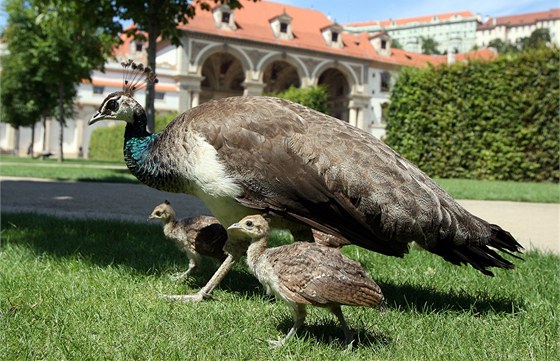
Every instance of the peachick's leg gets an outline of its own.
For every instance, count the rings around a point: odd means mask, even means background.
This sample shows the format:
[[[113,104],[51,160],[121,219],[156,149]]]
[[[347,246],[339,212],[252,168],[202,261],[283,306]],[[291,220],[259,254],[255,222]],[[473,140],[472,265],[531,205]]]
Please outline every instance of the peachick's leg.
[[[238,258],[234,258],[232,255],[228,255],[222,264],[212,277],[207,283],[201,290],[194,294],[188,295],[160,295],[160,297],[168,299],[173,301],[185,303],[202,301],[210,298],[212,293],[214,289],[228,273],[236,262]]]
[[[276,348],[280,347],[285,344],[288,340],[294,336],[299,328],[303,325],[306,317],[306,306],[303,304],[294,304],[292,310],[293,317],[294,321],[294,324],[286,336],[284,340],[278,339],[280,340],[268,340],[269,344],[272,348]]]
[[[353,336],[345,320],[340,306],[333,306],[328,309],[337,317],[343,329],[343,331],[345,335],[345,345],[349,347],[350,348],[352,348]]]
[[[180,272],[170,276],[171,279],[175,281],[181,281],[186,279],[194,270],[197,266],[196,261],[195,263],[194,259],[190,259],[189,262],[189,266],[186,272]]]

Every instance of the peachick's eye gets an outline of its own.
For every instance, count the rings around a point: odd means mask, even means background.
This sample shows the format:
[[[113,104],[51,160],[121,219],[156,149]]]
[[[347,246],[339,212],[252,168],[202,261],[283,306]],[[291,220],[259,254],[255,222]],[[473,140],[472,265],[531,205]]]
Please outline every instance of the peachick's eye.
[[[248,219],[245,223],[247,227],[251,227],[253,226],[253,222],[249,220]]]

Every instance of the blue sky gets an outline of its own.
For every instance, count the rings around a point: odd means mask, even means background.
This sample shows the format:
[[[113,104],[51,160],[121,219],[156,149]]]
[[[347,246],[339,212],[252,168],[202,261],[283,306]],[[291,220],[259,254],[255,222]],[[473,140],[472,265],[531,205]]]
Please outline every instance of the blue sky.
[[[560,7],[560,0],[436,0],[386,0],[382,1],[374,0],[278,0],[277,2],[302,7],[316,9],[330,16],[335,21],[342,24],[361,21],[394,19],[427,15],[466,10],[486,16],[501,16],[546,10]],[[0,12],[0,28],[4,27],[6,20],[6,15],[3,11],[3,1]]]
[[[330,16],[335,21],[342,24],[352,22],[393,19],[403,18],[467,10],[483,16],[489,15],[493,17],[547,10],[560,7],[560,0],[437,0],[387,0],[381,1],[371,0],[282,0],[277,2],[308,8],[312,8],[320,11]]]

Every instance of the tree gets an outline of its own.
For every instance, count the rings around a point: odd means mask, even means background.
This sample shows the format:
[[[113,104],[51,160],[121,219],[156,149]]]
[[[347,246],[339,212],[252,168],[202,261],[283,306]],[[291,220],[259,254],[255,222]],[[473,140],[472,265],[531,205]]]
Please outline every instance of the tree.
[[[23,5],[33,13],[33,26],[32,43],[28,51],[28,60],[26,64],[29,68],[34,69],[35,75],[34,79],[40,81],[45,90],[52,96],[56,97],[56,101],[49,102],[49,113],[53,114],[60,124],[60,130],[58,160],[63,162],[63,129],[65,125],[65,120],[72,112],[77,87],[83,79],[89,79],[91,70],[103,68],[107,57],[111,54],[113,46],[118,42],[117,33],[122,27],[114,25],[112,8],[109,0],[84,1],[46,0],[20,0]]]
[[[399,49],[403,49],[402,45],[400,43],[397,38],[392,38],[391,41],[391,47],[394,48]]]
[[[9,52],[2,60],[3,67],[0,96],[2,115],[2,119],[16,129],[17,134],[15,148],[15,154],[19,153],[19,127],[31,126],[31,142],[30,147],[32,151],[35,138],[35,125],[40,118],[44,119],[50,115],[50,107],[54,99],[37,76],[38,68],[29,61],[32,56],[31,52],[38,29],[35,23],[35,13],[24,0],[10,0],[5,3],[5,9],[8,15],[8,21],[9,25],[2,36],[7,43]],[[30,155],[34,155],[31,150]]]
[[[421,37],[422,45],[422,53],[424,54],[437,55],[441,54],[439,50],[438,49],[439,43],[435,40],[433,38],[425,37]]]
[[[288,89],[271,95],[281,98],[290,100],[326,114],[328,114],[328,96],[326,88],[323,86],[314,86],[307,88],[297,88],[291,85]]]
[[[239,0],[211,0],[207,1],[203,0],[172,0],[168,1],[156,0],[116,0],[119,11],[120,18],[133,21],[134,25],[125,32],[136,39],[146,40],[144,34],[147,33],[148,39],[148,44],[147,53],[148,57],[147,64],[152,70],[156,71],[156,62],[157,40],[169,40],[174,46],[180,46],[181,32],[178,26],[182,24],[187,24],[189,20],[195,16],[197,6],[201,9],[206,10],[210,10],[211,2],[216,3],[227,4],[231,9],[241,8],[242,6]],[[146,92],[146,101],[145,108],[148,121],[148,127],[150,131],[154,131],[155,117],[154,103],[155,97],[155,84],[151,83],[147,83]]]

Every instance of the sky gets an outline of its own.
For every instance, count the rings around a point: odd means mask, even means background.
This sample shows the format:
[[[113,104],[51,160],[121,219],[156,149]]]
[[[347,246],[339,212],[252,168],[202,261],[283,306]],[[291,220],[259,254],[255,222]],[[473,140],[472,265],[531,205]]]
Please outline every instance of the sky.
[[[548,10],[552,8],[560,8],[560,0],[428,0],[386,0],[382,1],[376,0],[276,0],[275,2],[318,10],[331,17],[332,20],[341,24],[364,21],[395,19],[428,15],[467,10],[477,14],[481,14],[483,18],[488,15],[494,17]],[[4,28],[6,21],[6,15],[3,9],[3,0],[0,12],[0,28]]]

